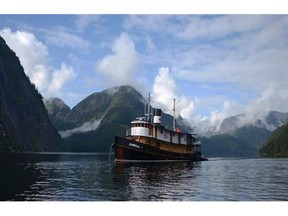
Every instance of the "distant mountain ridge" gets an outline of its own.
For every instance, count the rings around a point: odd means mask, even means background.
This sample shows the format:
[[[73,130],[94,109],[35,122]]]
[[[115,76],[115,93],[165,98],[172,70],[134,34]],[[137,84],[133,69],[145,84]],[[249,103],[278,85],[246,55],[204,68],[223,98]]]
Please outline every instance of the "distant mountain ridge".
[[[0,36],[0,151],[22,152],[57,151],[62,142],[61,138],[52,124],[42,101],[42,97],[38,92],[27,76],[26,76],[18,58],[14,52],[9,48],[4,40]]]
[[[211,136],[216,135],[223,134],[234,131],[244,126],[252,126],[260,128],[264,128],[272,132],[274,130],[288,122],[288,112],[285,113],[276,111],[272,111],[268,112],[266,117],[260,119],[256,117],[251,119],[246,115],[242,113],[237,115],[225,118],[222,122],[218,131],[215,127],[205,133],[205,136]]]
[[[241,121],[245,115],[243,114],[239,114],[239,115],[228,117],[224,119],[220,126],[219,133],[220,134],[226,133],[232,131],[233,131],[239,128],[240,123],[241,125]]]
[[[144,108],[145,98],[140,93],[130,86],[117,86],[88,96],[69,111],[69,110],[63,101],[58,98],[53,98],[45,100],[45,105],[51,120],[62,136],[65,140],[66,144],[63,150],[70,151],[85,151],[108,152],[115,135],[121,136],[125,136],[126,131],[129,127],[131,121],[138,117],[144,116]],[[163,124],[171,128],[172,128],[172,118],[170,115],[163,113],[162,120]],[[183,119],[179,118],[178,120],[179,126],[184,130],[192,130]]]
[[[251,125],[247,125],[249,126],[244,126],[233,131],[222,134],[212,136],[208,138],[206,137],[202,137],[202,151],[205,156],[210,157],[244,157],[259,156],[259,150],[263,144],[269,137],[271,134],[271,132],[265,128],[256,127]]]
[[[210,133],[210,136],[202,138],[202,144],[203,154],[207,156],[213,156],[217,157],[224,156],[259,156],[260,149],[270,136],[275,129],[288,122],[288,113],[283,113],[276,111],[270,111],[266,117],[262,120],[256,118],[252,120],[248,118],[245,114],[241,114],[234,116],[229,117],[224,119],[220,126],[219,130],[216,133],[215,131]]]

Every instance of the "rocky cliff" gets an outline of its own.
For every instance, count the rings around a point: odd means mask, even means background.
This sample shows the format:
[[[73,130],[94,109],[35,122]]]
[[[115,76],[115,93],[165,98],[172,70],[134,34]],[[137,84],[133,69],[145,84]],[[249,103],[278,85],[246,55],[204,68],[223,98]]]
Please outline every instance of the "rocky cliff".
[[[66,124],[68,117],[69,114],[71,110],[62,100],[58,98],[53,97],[45,100],[44,99],[44,103],[46,108],[48,112],[49,117],[51,121],[55,127],[56,128],[60,130],[62,130],[66,128]]]
[[[15,151],[19,152],[26,151],[55,151],[62,141],[61,138],[49,119],[47,112],[42,101],[42,97],[31,83],[28,77],[26,76],[18,58],[12,50],[7,45],[3,38],[0,36],[0,151]]]

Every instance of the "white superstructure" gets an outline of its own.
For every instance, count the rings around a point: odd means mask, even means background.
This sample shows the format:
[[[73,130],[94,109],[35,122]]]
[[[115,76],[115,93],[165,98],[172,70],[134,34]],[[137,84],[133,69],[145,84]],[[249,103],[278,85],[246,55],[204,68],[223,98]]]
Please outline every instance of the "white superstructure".
[[[153,125],[150,123],[146,121],[141,120],[131,121],[131,136],[140,136],[149,137],[153,137]]]
[[[174,116],[173,121],[173,130],[169,130],[162,125],[162,113],[161,109],[154,109],[150,107],[150,99],[148,99],[148,113],[145,114],[146,117],[140,117],[135,120],[131,122],[131,129],[127,130],[126,136],[139,137],[144,137],[157,139],[157,140],[175,144],[194,145],[202,145],[196,134],[186,133],[182,133],[179,128],[174,128],[176,122]],[[175,111],[175,108],[172,110]]]

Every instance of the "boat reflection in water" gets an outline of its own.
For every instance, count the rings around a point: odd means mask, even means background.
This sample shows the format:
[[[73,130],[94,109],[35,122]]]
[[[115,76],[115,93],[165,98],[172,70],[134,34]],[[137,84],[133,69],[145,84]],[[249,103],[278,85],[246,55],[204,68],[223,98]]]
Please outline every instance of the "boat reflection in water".
[[[200,162],[195,162],[191,161],[183,162],[173,161],[165,162],[161,161],[157,162],[153,161],[141,161],[137,162],[119,162],[115,163],[115,183],[120,189],[121,187],[122,194],[120,198],[115,197],[115,200],[131,200],[131,196],[135,200],[148,201],[159,200],[179,200],[179,198],[176,194],[182,197],[186,190],[184,190],[180,193],[182,187],[180,182],[183,181],[183,178],[189,178],[190,183],[189,190],[190,194],[193,190],[193,186],[192,182],[196,180],[196,175],[194,174],[195,166],[197,170],[201,166]]]

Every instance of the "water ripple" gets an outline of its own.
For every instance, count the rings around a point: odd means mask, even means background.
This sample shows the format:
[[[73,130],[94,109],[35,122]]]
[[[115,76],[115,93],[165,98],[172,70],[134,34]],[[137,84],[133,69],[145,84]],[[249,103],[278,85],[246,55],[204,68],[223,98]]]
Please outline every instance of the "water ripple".
[[[106,156],[92,155],[87,156],[83,155],[74,156],[64,155],[57,159],[35,161],[7,168],[1,167],[1,171],[8,179],[2,178],[1,191],[8,191],[2,194],[1,200],[16,200],[77,201],[117,201],[122,200],[145,201],[191,201],[196,200],[207,201],[232,201],[236,200],[245,201],[261,201],[288,200],[288,159],[273,159],[259,158],[255,159],[235,158],[215,158],[205,162],[160,162],[154,163],[150,162],[136,163],[109,163]],[[15,172],[19,173],[15,180]]]

